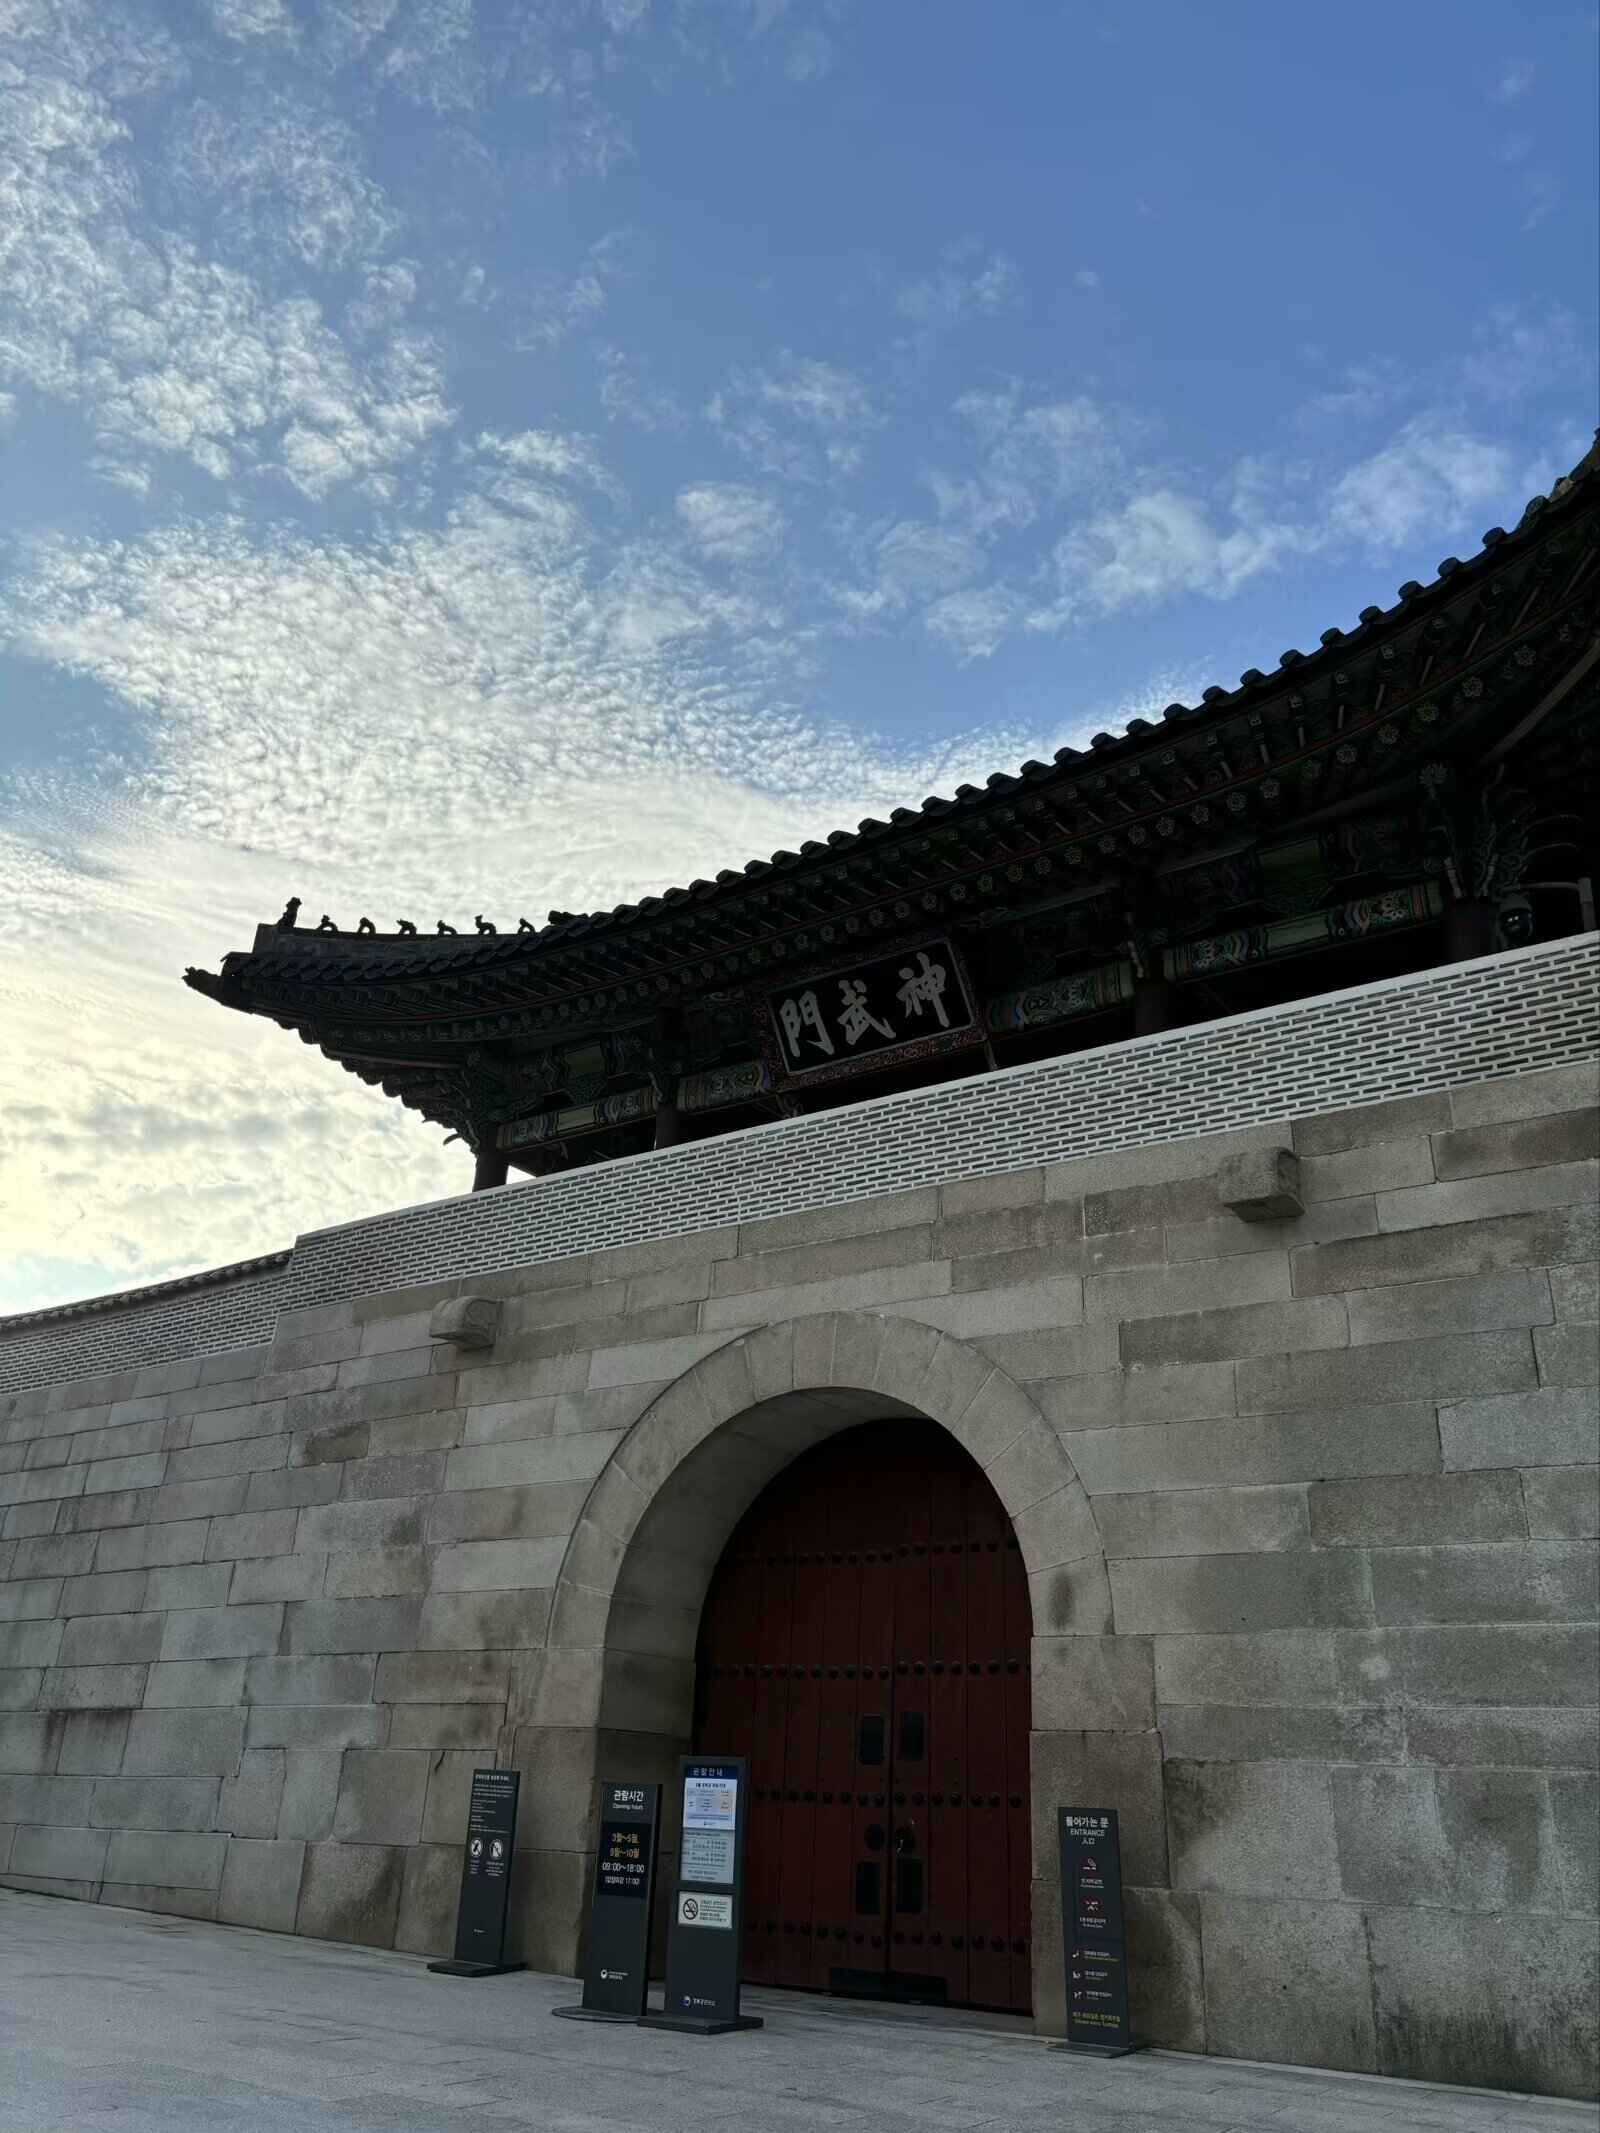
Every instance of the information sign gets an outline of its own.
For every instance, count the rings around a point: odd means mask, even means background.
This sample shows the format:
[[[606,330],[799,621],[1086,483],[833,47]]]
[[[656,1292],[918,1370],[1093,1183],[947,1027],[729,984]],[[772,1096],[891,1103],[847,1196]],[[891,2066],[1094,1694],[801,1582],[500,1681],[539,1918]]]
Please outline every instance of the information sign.
[[[760,2019],[742,2014],[740,2006],[743,1865],[747,1806],[746,1766],[743,1758],[686,1757],[680,1767],[683,1833],[675,1895],[668,1923],[667,1974],[663,2008],[644,2017],[645,2025],[708,2035],[761,2027]]]
[[[691,1882],[731,1884],[734,1878],[735,1854],[735,1834],[733,1830],[694,1829],[686,1826],[684,1830],[680,1866],[680,1878]]]
[[[505,1928],[510,1890],[520,1778],[517,1772],[480,1768],[472,1776],[453,1959],[428,1964],[429,1970],[449,1975],[479,1977],[523,1969],[524,1963],[505,1961]]]
[[[600,1823],[582,2004],[551,2010],[567,2018],[636,2022],[646,2011],[651,1926],[658,1845],[660,1786],[608,1783],[601,1785]]]
[[[1136,2050],[1130,2025],[1118,1814],[1112,1809],[1081,1810],[1061,1808],[1058,1815],[1067,1993],[1067,2048],[1103,2056],[1121,2056]]]

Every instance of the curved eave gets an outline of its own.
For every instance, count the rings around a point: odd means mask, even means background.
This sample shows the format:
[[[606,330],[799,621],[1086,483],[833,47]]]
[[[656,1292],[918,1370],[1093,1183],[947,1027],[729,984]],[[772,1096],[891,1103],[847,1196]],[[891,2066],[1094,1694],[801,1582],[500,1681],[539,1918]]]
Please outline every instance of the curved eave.
[[[1597,447],[1546,498],[1533,499],[1514,532],[1490,528],[1478,553],[1468,561],[1444,558],[1431,584],[1406,583],[1391,609],[1366,608],[1353,630],[1329,629],[1315,653],[1284,652],[1272,674],[1250,669],[1235,689],[1208,688],[1198,706],[1170,705],[1158,724],[1135,718],[1121,736],[1097,735],[1087,749],[1063,748],[1050,763],[1028,762],[1015,773],[995,773],[981,787],[963,786],[952,797],[929,796],[918,809],[895,809],[886,823],[874,820],[732,870],[602,913],[559,917],[541,929],[478,935],[368,935],[259,928],[254,950],[227,955],[221,974],[188,971],[185,982],[224,1005],[274,1018],[292,1028],[316,1021],[311,1013],[288,1016],[269,999],[251,999],[252,986],[286,982],[317,988],[326,998],[326,1016],[339,1021],[364,1019],[340,1002],[346,988],[501,976],[511,981],[561,949],[608,948],[619,936],[689,909],[736,906],[765,880],[804,878],[874,844],[890,847],[1027,794],[1069,784],[1086,770],[1094,776],[1170,749],[1176,737],[1215,736],[1242,713],[1255,716],[1292,712],[1293,697],[1335,680],[1341,666],[1381,655],[1386,643],[1414,629],[1476,582],[1536,553],[1556,527],[1576,520],[1600,492],[1600,452]],[[592,990],[598,980],[576,980],[560,989]]]

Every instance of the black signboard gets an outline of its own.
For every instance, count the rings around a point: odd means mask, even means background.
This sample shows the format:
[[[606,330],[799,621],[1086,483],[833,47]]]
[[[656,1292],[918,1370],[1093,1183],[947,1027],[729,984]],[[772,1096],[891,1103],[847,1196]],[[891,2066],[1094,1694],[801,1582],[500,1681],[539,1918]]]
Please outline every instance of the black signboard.
[[[760,2019],[740,2012],[743,1864],[748,1795],[747,1768],[744,1758],[688,1757],[681,1762],[682,1834],[676,1886],[668,1922],[667,1976],[663,2009],[643,2016],[644,2025],[711,2035],[763,2026]]]
[[[517,1772],[481,1768],[473,1773],[459,1898],[454,1958],[429,1964],[429,1970],[449,1975],[475,1977],[501,1974],[526,1967],[522,1962],[506,1962],[504,1947],[520,1779]]]
[[[783,1077],[821,1080],[848,1074],[864,1059],[913,1045],[929,1053],[980,1040],[982,1034],[959,958],[948,940],[938,939],[870,961],[818,975],[797,978],[767,996],[775,1061]]]
[[[646,2012],[650,1938],[659,1827],[660,1785],[601,1785],[600,1823],[582,2004],[552,2009],[553,2014],[574,2019],[636,2021]]]
[[[1130,2027],[1118,1816],[1115,1810],[1079,1810],[1059,1809],[1060,1858],[1066,1974],[1067,2048],[1103,2056],[1122,2056],[1136,2049]]]

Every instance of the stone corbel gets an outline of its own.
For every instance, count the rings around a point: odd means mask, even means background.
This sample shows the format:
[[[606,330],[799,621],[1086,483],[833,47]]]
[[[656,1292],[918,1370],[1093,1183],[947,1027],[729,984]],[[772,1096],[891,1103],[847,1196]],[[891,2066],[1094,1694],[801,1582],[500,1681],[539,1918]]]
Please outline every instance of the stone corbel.
[[[485,1297],[459,1296],[437,1304],[430,1315],[429,1333],[432,1340],[451,1344],[462,1349],[485,1350],[493,1347],[498,1334],[502,1309],[500,1301]]]
[[[1217,1172],[1217,1192],[1220,1203],[1244,1221],[1259,1222],[1288,1219],[1304,1213],[1297,1156],[1288,1148],[1247,1150],[1228,1159]]]

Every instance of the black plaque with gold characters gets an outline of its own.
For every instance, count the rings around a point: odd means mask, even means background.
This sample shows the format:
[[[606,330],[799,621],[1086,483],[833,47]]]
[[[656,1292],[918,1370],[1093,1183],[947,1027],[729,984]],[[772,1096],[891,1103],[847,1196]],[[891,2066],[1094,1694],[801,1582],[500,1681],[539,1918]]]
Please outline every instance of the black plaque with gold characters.
[[[1126,2055],[1137,2049],[1131,2032],[1121,1874],[1119,1824],[1116,1809],[1063,1809],[1058,1810],[1066,1977],[1067,2049],[1109,2057]]]
[[[453,1959],[428,1964],[429,1970],[452,1976],[478,1977],[496,1975],[525,1968],[523,1962],[505,1960],[505,1927],[509,1897],[520,1779],[515,1771],[481,1769],[473,1772]]]
[[[571,2019],[636,2022],[646,2011],[650,1942],[659,1827],[660,1785],[605,1783],[601,1787],[600,1822],[582,2003],[553,2009],[551,2013]]]

